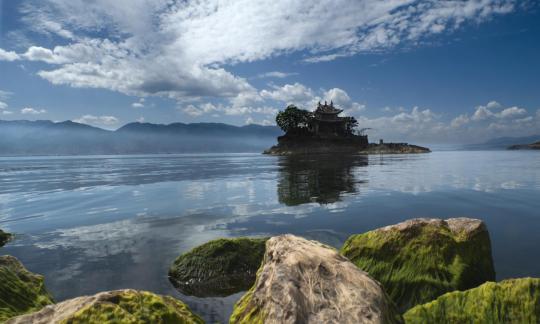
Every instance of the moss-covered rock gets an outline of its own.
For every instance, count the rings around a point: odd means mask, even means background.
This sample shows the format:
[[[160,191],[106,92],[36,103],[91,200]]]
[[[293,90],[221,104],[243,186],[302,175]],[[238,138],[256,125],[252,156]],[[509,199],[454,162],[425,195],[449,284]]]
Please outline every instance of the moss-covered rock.
[[[174,262],[169,271],[169,278],[175,287],[183,293],[200,297],[225,296],[242,291],[248,290],[254,283],[257,270],[261,263],[265,249],[266,238],[236,238],[232,239],[219,239],[211,241],[195,248],[190,251],[179,256]]]
[[[38,312],[17,317],[10,320],[9,324],[33,323],[38,324],[44,323],[79,324],[98,324],[119,323],[142,324],[148,323],[165,324],[204,323],[200,317],[192,313],[188,306],[178,300],[168,296],[157,295],[149,292],[128,289],[99,293],[95,295],[75,298],[45,308]]]
[[[0,229],[0,247],[4,246],[12,237],[12,234],[8,233],[5,232]]]
[[[38,310],[45,306],[53,303],[52,298],[45,289],[43,276],[29,272],[14,256],[0,256],[0,323],[11,317],[22,314]]]
[[[263,263],[258,271],[255,284],[236,304],[230,319],[230,324],[245,323],[285,323],[402,323],[403,319],[396,309],[393,303],[378,283],[332,248],[320,243],[291,235],[282,235],[268,239]]]
[[[404,316],[407,323],[448,323],[452,324],[473,323],[517,323],[540,323],[540,279],[536,278],[508,279],[498,283],[488,282],[476,288],[464,291],[457,291],[445,294],[433,301],[426,304],[416,306],[405,313]]]
[[[487,281],[495,281],[495,276],[489,234],[484,223],[479,220],[464,218],[456,218],[447,220],[433,219],[415,219],[350,237],[341,249],[341,253],[363,270],[382,283],[386,291],[398,306],[402,312],[416,305],[428,302],[447,292],[458,290],[464,290],[475,287]]]

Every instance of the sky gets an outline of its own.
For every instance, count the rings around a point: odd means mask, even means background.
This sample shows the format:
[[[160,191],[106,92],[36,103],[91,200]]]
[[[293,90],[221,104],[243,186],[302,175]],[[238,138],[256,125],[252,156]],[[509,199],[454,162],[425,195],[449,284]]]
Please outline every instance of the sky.
[[[344,115],[355,116],[373,140],[428,143],[478,143],[494,137],[540,134],[540,4],[534,0],[264,0],[0,0],[0,120],[28,119],[71,120],[113,130],[133,121],[160,123],[221,122],[236,125],[252,124],[275,125],[275,114],[290,104],[313,111],[318,101],[331,100],[344,111]]]

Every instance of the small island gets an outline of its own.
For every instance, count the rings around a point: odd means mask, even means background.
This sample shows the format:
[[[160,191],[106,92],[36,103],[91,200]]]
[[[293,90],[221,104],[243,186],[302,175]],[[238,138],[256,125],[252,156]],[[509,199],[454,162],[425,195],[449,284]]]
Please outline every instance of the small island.
[[[510,150],[540,150],[540,141],[530,144],[527,144],[513,145],[507,148]]]
[[[338,153],[357,154],[392,154],[415,153],[427,153],[431,151],[427,148],[406,143],[385,143],[381,139],[378,144],[369,142],[365,132],[368,128],[357,130],[358,122],[355,117],[342,117],[338,115],[344,111],[335,107],[332,101],[328,104],[325,100],[324,104],[319,103],[313,112],[306,110],[300,109],[293,105],[289,105],[284,111],[280,111],[276,117],[276,123],[286,134],[278,137],[278,144],[265,151],[264,154],[277,155],[310,154]]]

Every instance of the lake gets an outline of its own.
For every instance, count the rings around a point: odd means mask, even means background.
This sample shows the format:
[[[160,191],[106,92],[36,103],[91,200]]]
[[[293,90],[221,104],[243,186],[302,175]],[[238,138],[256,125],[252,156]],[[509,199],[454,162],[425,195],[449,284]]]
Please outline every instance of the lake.
[[[175,290],[167,279],[168,267],[180,253],[214,238],[240,236],[269,236],[289,232],[339,247],[348,236],[415,217],[431,217],[444,218],[466,216],[484,220],[489,228],[498,279],[540,275],[540,151],[442,151],[421,155],[324,156],[299,158],[266,156],[259,154],[225,154],[0,158],[0,228],[16,234],[16,240],[1,249],[1,253],[17,256],[29,270],[45,275],[47,287],[57,301],[81,295],[122,288],[135,288],[178,297],[209,322],[227,322],[232,306],[241,294],[220,298],[199,298],[184,296]]]

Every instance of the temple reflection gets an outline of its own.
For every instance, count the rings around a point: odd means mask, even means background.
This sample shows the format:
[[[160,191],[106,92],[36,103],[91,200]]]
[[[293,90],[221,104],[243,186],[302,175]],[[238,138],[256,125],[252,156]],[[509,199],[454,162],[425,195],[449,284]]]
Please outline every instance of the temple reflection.
[[[308,156],[288,156],[280,157],[279,164],[280,167],[279,172],[277,189],[279,202],[289,206],[315,202],[322,204],[334,203],[341,200],[343,194],[356,192],[358,184],[366,182],[355,178],[355,168],[360,167],[364,167],[368,165],[368,157],[359,155],[355,156],[351,155],[312,155]]]

